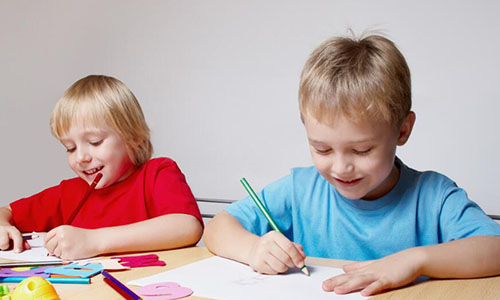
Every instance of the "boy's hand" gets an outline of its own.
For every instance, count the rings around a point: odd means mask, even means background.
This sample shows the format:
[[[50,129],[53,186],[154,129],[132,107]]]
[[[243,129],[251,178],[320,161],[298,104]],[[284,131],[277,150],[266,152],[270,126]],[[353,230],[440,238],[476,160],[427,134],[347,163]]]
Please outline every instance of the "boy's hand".
[[[91,257],[99,254],[95,246],[95,241],[92,237],[93,230],[85,229],[63,224],[62,226],[57,227],[48,232],[45,238],[45,246],[49,253],[63,259],[79,259]]]
[[[290,268],[295,267],[302,268],[304,265],[305,254],[302,246],[292,242],[289,240],[282,234],[276,231],[271,231],[258,239],[251,249],[249,255],[249,265],[257,272],[267,274],[274,274],[283,273]]]
[[[0,225],[0,250],[4,251],[12,248],[15,253],[20,253],[25,250],[31,249],[30,245],[25,241],[24,241],[20,232],[15,226],[9,225]]]
[[[420,274],[420,270],[422,263],[418,248],[412,248],[385,257],[377,260],[367,261],[347,265],[343,267],[345,274],[339,275],[329,279],[323,282],[323,289],[326,291],[333,291],[338,294],[344,294],[357,291],[361,291],[361,296],[369,296],[381,292],[385,290],[392,289],[406,285],[414,281]]]

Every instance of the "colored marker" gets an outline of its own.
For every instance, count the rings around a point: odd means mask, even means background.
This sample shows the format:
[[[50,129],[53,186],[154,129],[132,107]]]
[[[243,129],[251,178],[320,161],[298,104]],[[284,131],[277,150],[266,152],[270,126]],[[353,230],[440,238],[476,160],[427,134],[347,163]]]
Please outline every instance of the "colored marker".
[[[266,219],[274,230],[278,232],[282,233],[278,226],[262,203],[258,196],[257,195],[244,177],[240,181],[254,202],[263,214]],[[310,273],[305,265],[301,268],[302,272],[308,276],[310,276]]]
[[[122,291],[135,300],[142,300],[142,298],[135,293],[122,283],[116,278],[109,274],[107,271],[103,270],[101,272],[104,277],[113,283],[117,287]],[[105,281],[109,284],[106,280]]]
[[[22,236],[24,241],[25,240],[30,240],[35,239],[41,237],[37,234],[24,234]]]
[[[66,262],[61,260],[56,260],[58,261],[36,261],[26,262],[28,261],[18,262],[0,263],[0,267],[14,267],[33,266],[52,265],[59,265],[66,264]]]
[[[82,199],[76,208],[73,212],[69,219],[67,220],[66,224],[70,225],[80,210],[83,205],[87,200],[92,192],[95,188],[98,183],[102,177],[102,173],[98,173],[94,179],[94,180],[87,191]]]
[[[45,279],[51,283],[64,284],[90,284],[90,278],[67,278],[63,277],[57,278],[56,277],[52,278],[48,277],[50,278],[43,278]],[[0,283],[18,283],[29,277],[6,277],[4,278],[0,278]]]

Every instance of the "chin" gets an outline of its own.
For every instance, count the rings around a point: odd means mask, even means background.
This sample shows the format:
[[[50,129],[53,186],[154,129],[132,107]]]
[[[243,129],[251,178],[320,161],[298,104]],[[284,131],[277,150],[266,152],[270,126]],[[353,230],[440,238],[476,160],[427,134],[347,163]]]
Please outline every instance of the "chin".
[[[364,196],[364,194],[356,194],[346,193],[348,194],[340,192],[344,198],[351,200],[358,200],[363,198]]]

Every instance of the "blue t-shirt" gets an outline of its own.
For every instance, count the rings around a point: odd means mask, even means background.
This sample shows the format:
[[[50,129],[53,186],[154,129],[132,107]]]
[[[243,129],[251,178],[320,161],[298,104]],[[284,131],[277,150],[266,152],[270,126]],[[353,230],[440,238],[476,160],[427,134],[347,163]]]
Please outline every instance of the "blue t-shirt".
[[[400,177],[396,185],[389,193],[374,201],[352,200],[345,198],[327,181],[318,172],[314,167],[292,169],[291,174],[271,184],[263,189],[259,196],[282,232],[289,239],[303,246],[307,256],[352,260],[362,260],[377,259],[408,248],[436,244],[471,236],[484,235],[500,235],[500,226],[488,217],[477,204],[468,199],[467,193],[444,175],[432,171],[420,172],[407,167],[397,158],[395,163],[400,169]],[[270,231],[271,227],[251,198],[247,197],[226,207],[227,211],[239,221],[245,229],[260,236]]]

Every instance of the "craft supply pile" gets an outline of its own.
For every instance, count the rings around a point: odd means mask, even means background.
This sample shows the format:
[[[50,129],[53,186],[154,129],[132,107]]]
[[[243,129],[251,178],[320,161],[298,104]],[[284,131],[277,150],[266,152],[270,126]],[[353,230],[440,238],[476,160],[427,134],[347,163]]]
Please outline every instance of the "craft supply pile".
[[[154,266],[163,266],[167,264],[154,254],[146,254],[148,255],[119,256],[108,258],[97,258],[72,262],[56,261],[23,262],[0,264],[0,283],[20,283],[12,292],[6,284],[0,285],[0,300],[25,300],[29,299],[52,300],[60,299],[53,284],[91,284],[93,277],[101,273],[106,276],[104,281],[119,293],[134,299],[143,299],[168,300],[186,297],[194,293],[190,289],[182,287],[175,283],[167,282],[153,284],[137,289],[140,296],[134,293],[112,276],[108,272],[126,271],[131,268],[136,268]]]

